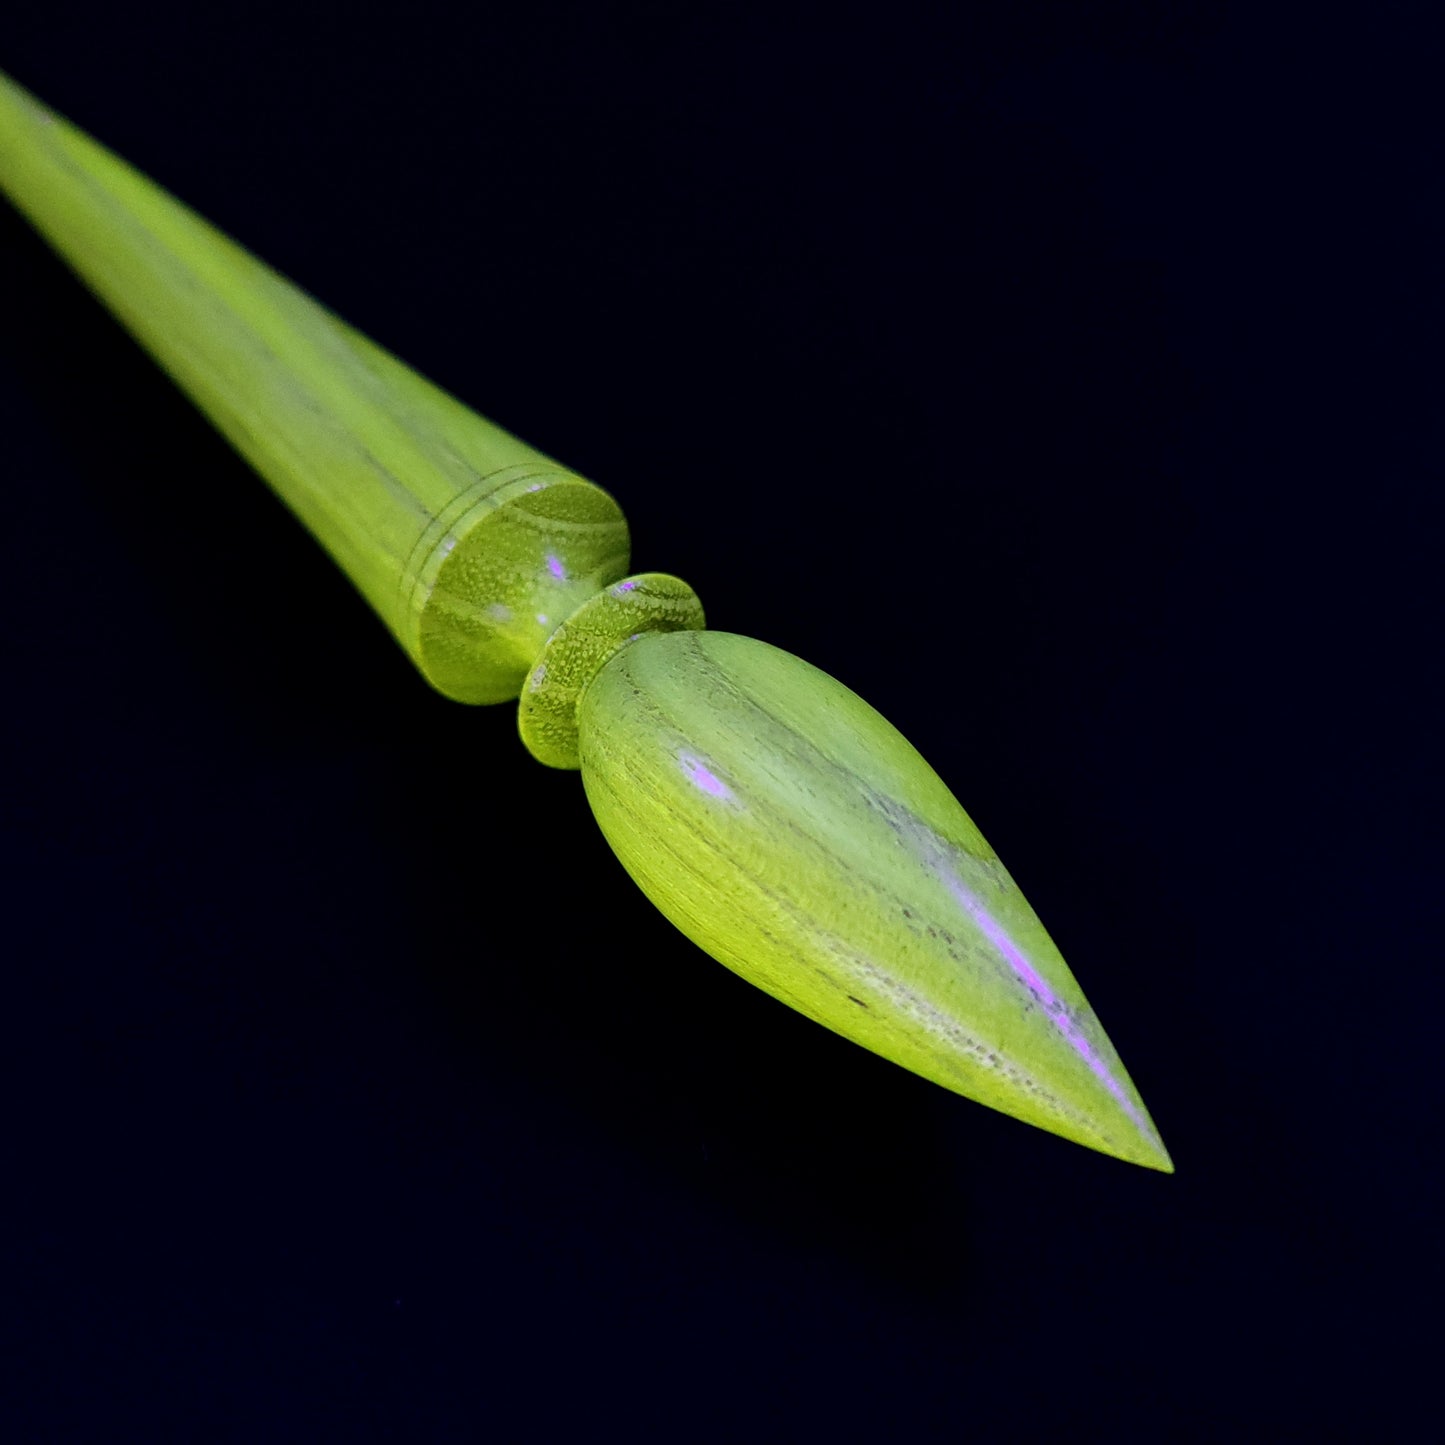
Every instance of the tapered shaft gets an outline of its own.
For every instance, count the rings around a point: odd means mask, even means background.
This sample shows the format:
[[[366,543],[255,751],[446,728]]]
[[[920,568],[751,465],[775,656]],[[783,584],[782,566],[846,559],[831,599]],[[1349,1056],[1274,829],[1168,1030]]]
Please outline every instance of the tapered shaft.
[[[138,172],[0,73],[0,187],[317,537],[434,683],[450,695],[479,702],[513,698],[548,632],[583,600],[626,570],[626,525],[611,498],[437,388],[349,326]],[[493,522],[486,549],[458,547],[483,520]],[[504,519],[493,515],[507,503],[518,503]]]

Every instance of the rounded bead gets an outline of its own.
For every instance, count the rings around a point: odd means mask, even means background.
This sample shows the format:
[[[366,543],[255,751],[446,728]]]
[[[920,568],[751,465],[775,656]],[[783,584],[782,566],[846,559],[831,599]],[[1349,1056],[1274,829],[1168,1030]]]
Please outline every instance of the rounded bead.
[[[705,622],[702,605],[690,585],[669,574],[643,573],[622,580],[589,598],[549,636],[522,690],[519,703],[518,724],[524,744],[538,761],[558,769],[580,768],[577,713],[582,696],[593,678],[614,655],[644,634],[703,629]]]

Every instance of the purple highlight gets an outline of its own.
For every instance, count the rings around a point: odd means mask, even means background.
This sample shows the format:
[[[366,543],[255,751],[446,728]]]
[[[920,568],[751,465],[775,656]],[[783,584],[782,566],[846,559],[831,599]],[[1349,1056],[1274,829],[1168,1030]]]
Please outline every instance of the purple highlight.
[[[950,890],[1028,989],[1042,1005],[1054,1024],[1140,1128],[1151,1133],[1141,1115],[1125,1094],[1122,1087],[1068,1012],[1064,1004],[1027,960],[1005,931],[980,902],[957,880],[949,879]]]
[[[635,580],[625,580],[617,585],[615,591],[620,594],[632,591],[637,585]]]
[[[566,572],[563,562],[554,554],[549,553],[546,558],[548,570],[553,577],[560,580],[566,578]]]
[[[1080,1055],[1144,1135],[1153,1139],[1154,1129],[1126,1094],[1122,1086],[1059,998],[981,901],[936,857],[932,862],[955,898],[1028,990],[1044,1009],[1053,1024]]]
[[[679,754],[679,761],[683,771],[691,783],[702,791],[714,797],[731,799],[733,795],[732,790],[698,759],[688,754]]]

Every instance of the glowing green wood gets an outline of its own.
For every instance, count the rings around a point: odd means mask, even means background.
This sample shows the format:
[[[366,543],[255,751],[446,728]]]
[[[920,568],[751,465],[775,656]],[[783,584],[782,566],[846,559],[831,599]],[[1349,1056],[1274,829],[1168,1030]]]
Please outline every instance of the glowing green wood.
[[[653,572],[618,583],[628,564],[627,526],[613,499],[428,384],[0,74],[0,185],[324,544],[436,688],[463,702],[519,701],[519,729],[532,754],[552,766],[577,767],[603,831],[629,871],[669,918],[728,967],[830,1028],[946,1087],[1093,1148],[1156,1169],[1172,1168],[1143,1104],[1068,969],[1020,891],[952,795],[912,747],[873,708],[817,669],[759,641],[701,630],[702,604],[681,580]]]
[[[529,677],[519,700],[518,721],[522,741],[537,760],[551,767],[576,770],[580,765],[577,712],[580,698],[599,670],[614,654],[646,633],[702,628],[706,622],[700,601],[688,584],[667,574],[650,573],[624,579],[589,599],[551,635]]]
[[[608,495],[467,408],[348,326],[139,173],[0,74],[0,186],[321,541],[435,687],[458,700],[481,703],[514,699],[545,638],[582,600],[626,572],[629,549],[626,520]]]
[[[1142,1101],[1064,961],[1009,874],[941,780],[898,731],[861,699],[825,673],[763,642],[718,632],[682,632],[642,637],[607,662],[584,695],[579,716],[583,782],[598,822],[624,865],[652,900],[688,936],[743,977],[826,1026],[946,1087],[1094,1148],[1152,1168],[1173,1168]]]

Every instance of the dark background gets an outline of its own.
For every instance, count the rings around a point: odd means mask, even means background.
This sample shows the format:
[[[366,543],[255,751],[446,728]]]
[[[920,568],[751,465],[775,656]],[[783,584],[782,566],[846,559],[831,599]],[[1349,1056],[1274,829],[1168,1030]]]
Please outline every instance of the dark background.
[[[918,1440],[1395,1438],[1424,1383],[1440,1276],[1438,1126],[1438,502],[1441,473],[1441,53],[1428,5],[991,4],[852,8],[433,6],[315,12],[288,5],[36,6],[5,17],[0,65],[352,321],[467,401],[614,491],[634,525],[634,566],[686,576],[720,628],[761,636],[829,670],[883,710],[941,771],[1020,881],[1094,1002],[1175,1154],[1173,1179],[1120,1164],[976,1107],[842,1042],[742,983],[678,936],[631,885],[590,820],[578,779],[530,763],[508,707],[469,711],[433,696],[325,557],[12,212],[0,214],[0,458],[4,474],[4,1141],[0,1212],[1,1415],[11,1441]]]

